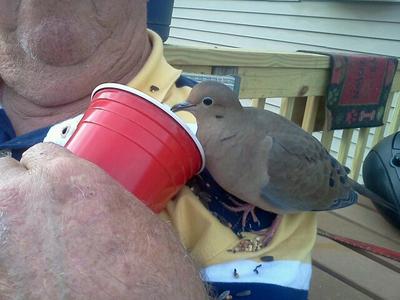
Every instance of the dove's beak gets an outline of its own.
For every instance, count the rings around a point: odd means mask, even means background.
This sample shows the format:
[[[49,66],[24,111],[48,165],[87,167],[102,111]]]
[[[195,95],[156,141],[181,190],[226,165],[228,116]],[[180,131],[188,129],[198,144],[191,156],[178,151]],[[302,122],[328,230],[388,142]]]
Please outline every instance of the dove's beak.
[[[186,101],[181,103],[180,103],[173,106],[171,109],[172,112],[185,111],[190,111],[190,109],[188,108],[193,107],[197,105],[190,103]]]

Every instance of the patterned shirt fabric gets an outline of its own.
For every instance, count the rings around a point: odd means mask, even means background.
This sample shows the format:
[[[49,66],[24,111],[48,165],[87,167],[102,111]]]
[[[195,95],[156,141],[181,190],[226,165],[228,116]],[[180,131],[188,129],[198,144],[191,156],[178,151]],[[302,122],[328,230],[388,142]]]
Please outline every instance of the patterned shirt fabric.
[[[218,299],[307,299],[308,291],[311,278],[311,251],[315,242],[316,230],[316,219],[314,213],[293,214],[284,216],[273,238],[267,247],[251,247],[261,238],[255,231],[263,231],[271,225],[277,215],[258,209],[254,211],[256,219],[250,214],[243,223],[243,213],[230,211],[226,206],[238,206],[244,202],[222,190],[206,170],[189,182],[167,206],[160,216],[174,227],[183,244],[200,269],[202,278],[207,284],[211,294]],[[163,45],[161,39],[153,32],[149,31],[153,49],[146,64],[136,77],[126,85],[139,90],[168,105],[173,105],[182,101],[186,98],[195,82],[182,76],[180,71],[169,65],[163,55]],[[77,116],[58,124],[37,130],[21,136],[16,136],[12,126],[4,110],[0,109],[0,152],[10,150],[14,158],[19,159],[24,150],[41,141],[51,141],[64,145],[66,140],[62,130],[65,126],[74,129],[82,116]],[[194,122],[193,116],[186,114],[179,115],[187,122]],[[248,244],[246,249],[237,247],[244,242]]]
[[[39,143],[43,141],[50,127],[48,127],[36,130],[20,136],[16,137],[13,127],[4,110],[0,106],[0,152],[2,149],[4,154],[7,151],[11,151],[12,157],[19,160],[21,157],[23,152],[35,144]]]

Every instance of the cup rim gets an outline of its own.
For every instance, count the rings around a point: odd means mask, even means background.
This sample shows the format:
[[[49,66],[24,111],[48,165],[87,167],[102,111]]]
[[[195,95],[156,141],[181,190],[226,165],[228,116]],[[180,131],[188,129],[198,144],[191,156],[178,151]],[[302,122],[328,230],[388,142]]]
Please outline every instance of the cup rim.
[[[101,90],[109,88],[125,91],[132,94],[136,95],[142,98],[161,109],[171,117],[184,129],[194,142],[200,154],[202,161],[201,168],[196,174],[200,173],[204,170],[205,166],[205,155],[204,150],[198,139],[191,129],[187,126],[185,122],[181,119],[174,113],[171,111],[169,106],[162,103],[141,91],[131,87],[122,84],[116,83],[104,83],[97,86],[93,91],[91,95],[91,102],[95,94]]]

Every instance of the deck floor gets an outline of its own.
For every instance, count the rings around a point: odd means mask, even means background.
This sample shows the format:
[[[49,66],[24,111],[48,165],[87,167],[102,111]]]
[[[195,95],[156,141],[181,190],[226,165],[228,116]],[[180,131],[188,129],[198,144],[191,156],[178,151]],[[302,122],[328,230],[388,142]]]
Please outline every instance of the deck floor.
[[[316,245],[313,254],[313,278],[310,290],[310,300],[336,300],[387,299],[400,300],[400,263],[393,260],[364,251],[345,246],[322,236],[318,236]],[[331,212],[324,212],[318,213],[318,227],[324,231],[395,250],[400,252],[400,231],[385,221],[381,215],[377,212],[370,200],[362,198],[359,204]]]

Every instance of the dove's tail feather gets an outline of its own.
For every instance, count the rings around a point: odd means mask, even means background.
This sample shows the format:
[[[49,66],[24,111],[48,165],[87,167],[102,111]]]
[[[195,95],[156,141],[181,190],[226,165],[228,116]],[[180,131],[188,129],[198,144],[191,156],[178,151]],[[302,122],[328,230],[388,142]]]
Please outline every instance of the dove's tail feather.
[[[346,207],[354,204],[358,202],[358,196],[356,192],[352,191],[350,191],[347,197],[343,198],[336,199],[329,207],[328,209],[324,209],[327,210],[333,210]]]
[[[325,207],[317,209],[313,209],[312,211],[317,211],[315,212],[321,211],[325,211],[334,210],[347,207],[348,206],[352,205],[358,202],[358,194],[354,190],[350,190],[348,196],[346,197],[335,199],[332,203],[331,202],[329,207]]]
[[[354,190],[358,193],[368,198],[375,203],[379,204],[379,205],[389,209],[391,210],[395,210],[395,208],[387,201],[382,197],[367,188],[363,185],[362,185],[355,181],[349,178],[348,178]]]

